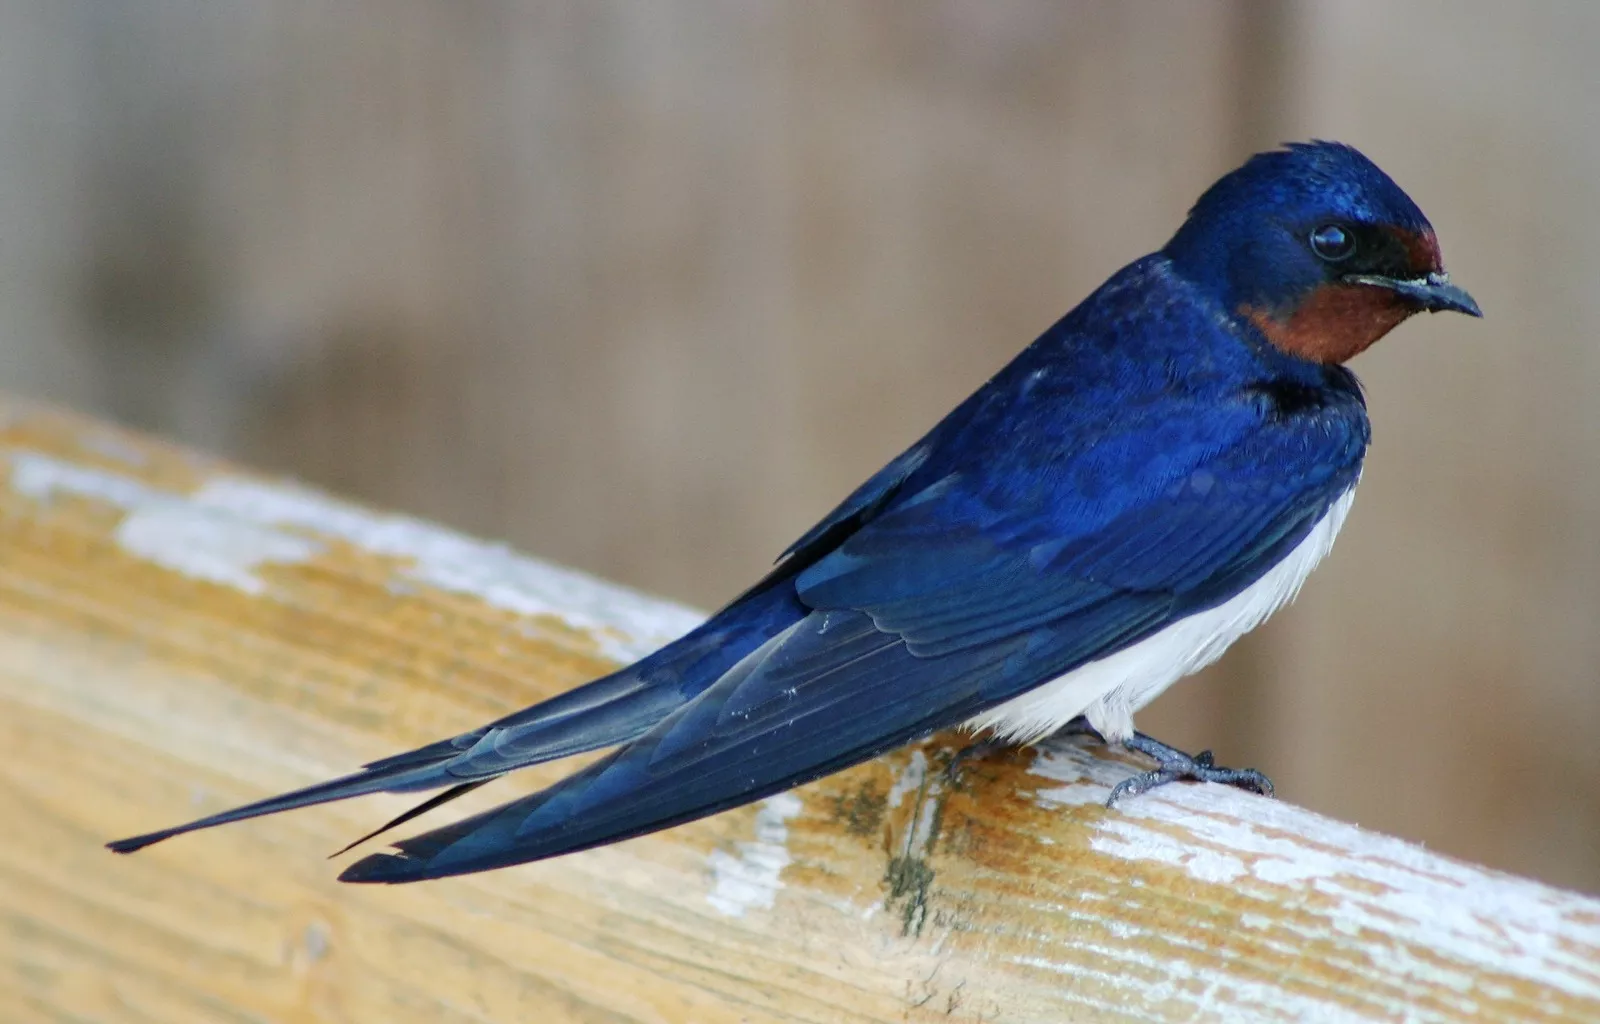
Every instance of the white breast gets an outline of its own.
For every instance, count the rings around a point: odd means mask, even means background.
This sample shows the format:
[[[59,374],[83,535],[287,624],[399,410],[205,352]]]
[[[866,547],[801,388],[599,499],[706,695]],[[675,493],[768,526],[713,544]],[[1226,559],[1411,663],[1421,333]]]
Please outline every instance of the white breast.
[[[1134,645],[1080,667],[967,721],[966,727],[976,730],[988,729],[1003,740],[1028,744],[1049,735],[1080,714],[1086,714],[1091,724],[1111,743],[1127,738],[1133,734],[1132,714],[1178,680],[1216,661],[1232,643],[1294,598],[1305,580],[1330,549],[1355,497],[1354,485],[1338,499],[1300,544],[1256,582],[1221,605],[1186,617]]]

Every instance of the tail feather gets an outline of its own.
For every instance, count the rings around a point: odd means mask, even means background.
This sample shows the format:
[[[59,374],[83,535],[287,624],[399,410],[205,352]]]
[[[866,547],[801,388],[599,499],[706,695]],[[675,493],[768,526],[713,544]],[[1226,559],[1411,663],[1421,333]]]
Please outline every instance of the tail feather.
[[[453,787],[351,844],[355,846],[514,769],[541,763],[632,740],[685,700],[677,687],[646,686],[634,667],[550,700],[551,716],[541,714],[545,705],[538,705],[471,732],[368,763],[361,771],[170,828],[107,843],[109,850],[128,854],[181,834],[279,812],[380,792],[402,792]],[[579,706],[579,697],[587,698],[587,706]]]
[[[512,770],[605,747],[631,742],[713,683],[733,664],[804,614],[790,588],[771,588],[753,593],[689,634],[622,670],[458,736],[367,763],[361,771],[174,827],[107,843],[113,852],[130,853],[180,834],[283,811],[379,792],[403,792],[450,787],[353,843],[353,847]]]
[[[442,805],[468,793],[492,780],[492,778],[485,778],[459,784],[411,808],[368,833],[353,841],[331,855],[328,859],[333,859],[368,841]]]
[[[489,726],[451,738],[431,743],[419,748],[375,760],[362,765],[364,771],[386,770],[435,764],[453,758],[468,748],[487,731]]]
[[[238,807],[177,826],[108,843],[107,847],[117,853],[131,853],[180,834],[280,812],[382,791],[427,788],[431,785],[446,785],[452,780],[439,769],[451,754],[420,765],[403,765],[386,769],[366,770]]]

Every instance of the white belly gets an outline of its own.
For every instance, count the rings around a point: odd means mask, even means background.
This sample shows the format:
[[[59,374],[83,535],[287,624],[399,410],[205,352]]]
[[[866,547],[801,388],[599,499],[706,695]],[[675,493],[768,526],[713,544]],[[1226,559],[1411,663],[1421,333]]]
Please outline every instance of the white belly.
[[[1256,582],[1219,606],[1186,617],[1134,645],[1080,667],[967,721],[966,728],[992,731],[998,739],[1027,744],[1051,734],[1082,713],[1107,741],[1118,742],[1133,735],[1132,715],[1177,680],[1215,662],[1232,643],[1294,598],[1305,580],[1330,549],[1355,497],[1354,485],[1334,503],[1301,543]]]

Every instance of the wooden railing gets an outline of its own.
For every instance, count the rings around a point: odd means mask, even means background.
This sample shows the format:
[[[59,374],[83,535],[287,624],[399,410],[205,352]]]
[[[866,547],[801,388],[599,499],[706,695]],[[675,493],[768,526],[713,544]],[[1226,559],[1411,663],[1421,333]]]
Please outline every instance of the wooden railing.
[[[971,764],[954,781],[941,769],[961,739],[946,735],[761,804],[617,846],[525,867],[400,888],[339,886],[325,855],[407,804],[391,795],[335,804],[184,837],[132,857],[113,857],[101,843],[343,772],[364,761],[453,733],[572,686],[692,625],[694,613],[407,518],[375,513],[72,416],[10,403],[0,408],[0,1020],[186,1021],[876,1022],[1600,1020],[1600,901],[1472,866],[1287,805],[1216,787],[1174,786],[1107,812],[1100,801],[1130,764],[1091,745],[1059,744]],[[525,772],[475,793],[456,814],[528,791],[570,768],[557,764]]]

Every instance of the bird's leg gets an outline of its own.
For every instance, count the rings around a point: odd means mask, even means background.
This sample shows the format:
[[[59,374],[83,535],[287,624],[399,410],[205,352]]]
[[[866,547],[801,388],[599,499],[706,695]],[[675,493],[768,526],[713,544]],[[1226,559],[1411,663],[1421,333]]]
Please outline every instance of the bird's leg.
[[[960,771],[968,761],[984,759],[995,753],[1014,748],[1018,744],[995,737],[975,742],[958,751],[945,768],[946,781],[953,785],[958,781]],[[1104,742],[1099,732],[1090,725],[1086,716],[1079,715],[1050,735],[1054,736],[1087,735]]]
[[[997,752],[1008,749],[1014,745],[998,738],[991,738],[973,742],[956,752],[943,770],[947,785],[955,786],[959,783],[961,771],[967,761],[981,760]]]
[[[1078,715],[1051,735],[1056,736],[1067,736],[1082,735],[1089,736],[1103,743],[1105,742],[1103,735],[1091,724],[1086,715]]]
[[[1106,801],[1108,809],[1127,796],[1141,794],[1172,782],[1187,779],[1204,782],[1214,782],[1251,790],[1264,796],[1273,796],[1274,788],[1270,780],[1262,773],[1253,769],[1234,769],[1215,766],[1212,751],[1207,750],[1191,756],[1146,734],[1136,732],[1121,743],[1125,748],[1145,755],[1159,763],[1158,768],[1125,779],[1113,788]]]

